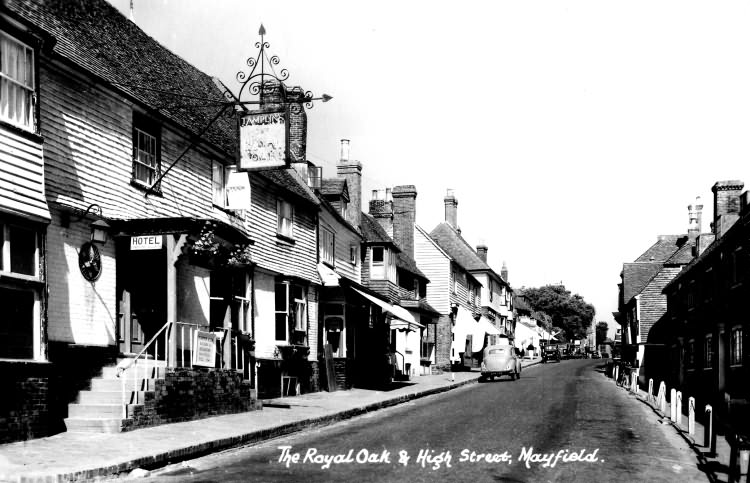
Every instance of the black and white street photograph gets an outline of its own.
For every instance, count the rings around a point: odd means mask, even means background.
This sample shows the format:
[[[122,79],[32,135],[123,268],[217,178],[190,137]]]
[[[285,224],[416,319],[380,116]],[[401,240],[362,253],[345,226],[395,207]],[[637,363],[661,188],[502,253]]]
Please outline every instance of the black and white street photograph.
[[[542,0],[503,2],[289,0],[0,0],[0,482],[545,482],[672,482],[747,483],[750,479],[750,358],[747,354],[750,302],[750,107],[750,6],[747,2]]]

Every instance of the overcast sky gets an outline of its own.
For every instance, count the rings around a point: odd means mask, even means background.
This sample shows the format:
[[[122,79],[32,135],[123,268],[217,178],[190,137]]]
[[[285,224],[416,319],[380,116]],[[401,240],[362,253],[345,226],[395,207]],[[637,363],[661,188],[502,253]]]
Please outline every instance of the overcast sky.
[[[237,91],[235,76],[257,52],[254,46],[262,22],[271,51],[290,72],[288,84],[335,97],[330,103],[317,103],[308,114],[308,159],[324,167],[324,177],[334,176],[340,138],[350,138],[352,157],[363,163],[365,212],[370,191],[407,183],[417,186],[417,222],[429,231],[444,218],[443,198],[448,187],[456,191],[461,232],[470,244],[487,243],[489,263],[498,271],[506,260],[514,288],[560,282],[595,306],[598,319],[612,324],[622,263],[634,260],[663,234],[687,233],[689,204],[700,194],[704,203],[704,232],[712,216],[712,184],[719,179],[747,180],[750,143],[750,2],[583,1],[453,2],[417,1],[338,2],[308,1],[134,0],[134,19],[140,27],[172,51]],[[111,0],[127,16],[131,0]]]

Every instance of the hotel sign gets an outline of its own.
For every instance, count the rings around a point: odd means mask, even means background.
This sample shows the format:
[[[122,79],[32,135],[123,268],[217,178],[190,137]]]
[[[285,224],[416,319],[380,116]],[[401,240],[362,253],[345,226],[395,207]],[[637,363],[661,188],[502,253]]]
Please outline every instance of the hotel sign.
[[[160,250],[162,247],[162,235],[145,235],[141,236],[132,236],[130,240],[130,250]]]
[[[243,171],[285,167],[287,165],[289,146],[289,133],[288,116],[286,111],[278,111],[270,112],[256,111],[240,115],[239,120],[240,143],[239,152],[238,169]]]

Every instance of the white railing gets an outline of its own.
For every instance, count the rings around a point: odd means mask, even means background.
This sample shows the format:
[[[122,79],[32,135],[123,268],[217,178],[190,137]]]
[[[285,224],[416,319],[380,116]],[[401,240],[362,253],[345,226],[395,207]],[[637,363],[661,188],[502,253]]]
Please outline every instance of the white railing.
[[[159,365],[155,362],[160,361],[164,362],[164,367],[193,367],[193,360],[195,333],[200,330],[206,332],[211,330],[208,326],[182,322],[168,322],[163,325],[134,358],[125,360],[118,364],[117,376],[121,381],[121,400],[123,408],[123,418],[127,418],[127,405],[132,404],[139,404],[140,392],[150,389],[146,386],[147,380],[157,377]],[[221,336],[217,334],[215,351],[218,356],[218,367],[242,372],[244,379],[250,379],[250,369],[246,364],[245,350],[242,346],[240,334],[229,328],[217,328],[213,332],[222,331]],[[132,380],[132,391],[126,390],[127,380]]]

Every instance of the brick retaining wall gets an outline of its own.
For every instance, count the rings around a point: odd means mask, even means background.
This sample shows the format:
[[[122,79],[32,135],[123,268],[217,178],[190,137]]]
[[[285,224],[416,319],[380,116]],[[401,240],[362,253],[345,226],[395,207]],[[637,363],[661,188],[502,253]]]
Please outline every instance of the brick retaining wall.
[[[143,405],[133,406],[133,413],[129,419],[123,422],[123,431],[162,424],[199,419],[211,416],[243,412],[260,409],[250,382],[242,379],[242,374],[234,370],[191,368],[169,368],[165,378],[156,380],[155,390],[144,393],[145,401]]]
[[[41,363],[21,361],[1,361],[0,366],[0,371],[3,375],[3,394],[0,400],[0,443],[6,443],[42,437],[49,434],[49,381],[50,365],[46,363]]]

